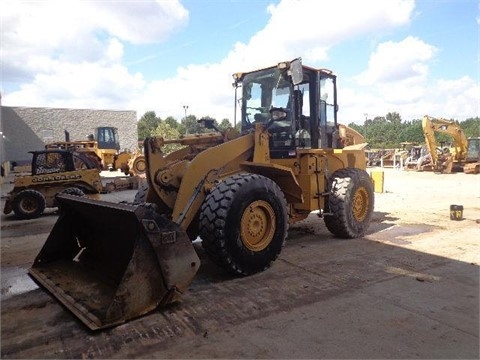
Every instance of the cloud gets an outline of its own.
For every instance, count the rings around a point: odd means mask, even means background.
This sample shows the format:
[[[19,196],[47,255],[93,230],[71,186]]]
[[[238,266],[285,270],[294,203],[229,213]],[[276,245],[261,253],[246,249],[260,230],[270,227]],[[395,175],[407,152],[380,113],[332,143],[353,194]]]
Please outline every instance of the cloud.
[[[237,43],[226,60],[233,65],[237,64],[251,67],[251,69],[264,66],[270,66],[278,61],[292,59],[301,55],[305,61],[313,66],[318,65],[328,58],[328,50],[335,45],[346,40],[360,37],[367,34],[373,34],[407,24],[414,8],[414,0],[394,0],[386,2],[382,0],[369,0],[360,2],[347,0],[328,1],[308,0],[284,0],[275,5],[271,5],[266,9],[270,15],[270,19],[264,28],[254,35],[247,44]]]
[[[389,112],[398,112],[404,120],[418,119],[427,114],[438,117],[461,119],[479,115],[480,87],[474,80],[467,76],[455,80],[439,79],[430,79],[429,74],[429,66],[436,60],[436,56],[440,50],[416,37],[409,36],[398,42],[389,41],[379,44],[370,57],[367,69],[358,75],[354,77],[355,85],[350,87],[346,90],[347,96],[342,98],[344,103],[342,115],[346,122],[364,123],[363,113],[367,113],[369,118],[385,115]]]
[[[434,108],[430,109],[432,116],[451,118],[457,118],[462,115],[467,114],[479,116],[480,112],[480,105],[479,101],[480,97],[480,85],[468,76],[464,76],[458,79],[452,80],[439,79],[430,90],[431,94],[429,94],[433,97],[437,94],[443,94],[442,98],[437,98],[437,103]]]
[[[41,106],[56,107],[91,108],[116,109],[125,109],[125,105],[121,105],[129,102],[131,93],[143,87],[146,83],[141,74],[130,74],[127,68],[120,65],[113,65],[106,67],[93,63],[86,63],[74,64],[57,62],[56,71],[52,73],[41,73],[36,75],[32,82],[22,85],[19,91],[14,92],[8,96],[8,102],[22,106]],[[27,98],[29,105],[24,105]]]
[[[31,81],[37,76],[34,74],[54,75],[56,66],[60,63],[81,64],[86,62],[99,64],[105,66],[120,62],[123,54],[123,43],[143,44],[165,40],[188,22],[188,12],[178,0],[138,1],[132,6],[132,2],[104,1],[82,1],[76,0],[64,1],[28,1],[2,1],[2,10],[0,17],[2,39],[3,82]]]
[[[158,0],[154,1],[136,1],[132,7],[132,2],[107,1],[89,2],[87,3],[91,10],[95,15],[93,21],[96,28],[105,30],[109,33],[121,39],[129,42],[138,44],[147,43],[156,43],[164,40],[180,27],[183,27],[188,22],[188,11],[183,7],[179,1],[173,1]]]
[[[233,43],[225,57],[211,63],[195,64],[179,67],[173,76],[166,78],[146,78],[144,74],[130,70],[123,60],[129,44],[157,43],[169,38],[188,24],[190,13],[178,0],[138,1],[133,7],[131,2],[105,1],[56,1],[24,2],[7,0],[2,2],[1,22],[2,26],[2,85],[8,88],[7,93],[2,89],[3,105],[18,106],[69,107],[136,110],[139,117],[152,110],[162,117],[173,116],[180,120],[184,115],[183,105],[189,105],[188,113],[198,116],[208,115],[218,119],[228,118],[233,121],[234,94],[231,74],[238,71],[248,71],[300,56],[306,65],[321,67],[337,46],[346,42],[367,39],[387,38],[398,28],[406,29],[414,15],[415,4],[414,0],[374,0],[356,1],[282,0],[264,9],[269,18],[264,27],[247,41]],[[402,41],[385,41],[377,45],[370,57],[367,68],[352,79],[339,78],[339,98],[341,119],[348,123],[352,121],[363,122],[363,113],[382,116],[391,111],[398,111],[406,120],[434,110],[459,111],[451,117],[471,116],[478,99],[478,85],[468,77],[456,80],[431,80],[429,70],[440,50],[417,37],[407,35]],[[144,58],[135,63],[137,68]],[[452,108],[445,109],[448,102]]]
[[[403,120],[421,119],[423,115],[427,114],[435,117],[452,118],[460,120],[480,115],[480,106],[478,100],[480,96],[480,85],[467,75],[455,80],[443,79],[432,80],[426,79],[416,82],[380,83],[368,86],[342,87],[342,80],[339,81],[340,95],[340,121],[347,123],[353,122],[361,124],[364,122],[364,114],[367,113],[369,119],[379,116],[384,116],[389,112],[396,112],[400,114]]]
[[[26,106],[93,107],[112,109],[135,109],[140,117],[146,111],[154,110],[162,118],[171,115],[181,119],[184,105],[189,105],[189,112],[201,116],[208,115],[220,119],[233,118],[234,98],[231,74],[238,71],[248,71],[302,55],[306,64],[315,66],[327,59],[331,48],[345,40],[394,28],[408,23],[414,7],[414,0],[396,1],[370,0],[362,3],[349,1],[285,0],[264,9],[270,16],[268,23],[246,43],[238,42],[234,44],[226,57],[213,64],[195,64],[178,68],[176,76],[165,79],[145,79],[141,73],[131,74],[122,61],[126,43],[145,43],[168,37],[188,21],[188,13],[177,1],[137,2],[134,7],[128,2],[110,2],[52,1],[8,4],[3,20],[5,24],[4,38],[7,48],[4,79],[5,83],[21,81],[22,85],[19,90],[5,94],[4,103]]]
[[[188,114],[194,114],[198,117],[207,116],[212,116],[216,118],[220,121],[224,118],[229,118],[233,123],[234,109],[234,94],[232,72],[228,64],[222,63],[217,64],[191,65],[185,67],[180,67],[177,71],[176,77],[162,80],[151,81],[148,85],[135,101],[141,110],[140,115],[149,110],[155,109],[156,113],[163,118],[172,115],[179,119],[184,116],[184,112],[183,105],[189,105]]]
[[[149,93],[154,87],[157,95],[167,93],[171,90],[181,95],[182,101],[188,103],[192,112],[199,115],[209,115],[219,119],[232,118],[234,94],[231,85],[233,72],[246,71],[273,65],[280,61],[287,60],[302,56],[305,64],[318,67],[328,56],[329,49],[347,39],[355,38],[367,34],[373,34],[408,23],[414,7],[414,1],[393,1],[371,0],[359,3],[345,0],[330,1],[306,0],[284,0],[275,5],[270,5],[267,9],[270,19],[264,28],[254,35],[247,43],[239,42],[235,43],[228,55],[217,64],[213,65],[209,64],[180,68],[175,78],[156,82],[145,92]],[[178,100],[155,105],[157,114],[174,114],[180,118],[182,109]],[[145,94],[142,103],[150,96]],[[337,17],[332,14],[342,14]]]
[[[371,56],[368,64],[368,68],[356,78],[358,82],[367,85],[375,84],[379,82],[386,83],[391,83],[407,81],[423,81],[428,75],[428,63],[433,57],[437,51],[435,47],[426,43],[415,37],[410,36],[399,42],[388,41],[378,45],[377,49]]]

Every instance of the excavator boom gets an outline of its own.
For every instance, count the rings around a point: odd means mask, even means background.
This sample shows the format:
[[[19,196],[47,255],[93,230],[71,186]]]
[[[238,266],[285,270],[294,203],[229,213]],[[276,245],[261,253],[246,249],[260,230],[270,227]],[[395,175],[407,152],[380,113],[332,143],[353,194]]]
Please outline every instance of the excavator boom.
[[[427,147],[432,157],[432,160],[435,164],[438,160],[437,149],[437,144],[435,138],[435,132],[444,133],[452,137],[453,141],[453,155],[456,161],[460,161],[465,160],[467,152],[468,141],[463,131],[458,124],[454,121],[441,118],[435,118],[425,115],[422,120],[422,126]]]
[[[479,156],[480,150],[480,138],[467,138],[464,132],[455,121],[448,120],[441,118],[435,118],[425,115],[422,120],[422,126],[427,147],[431,157],[434,169],[449,173],[451,171],[452,161],[466,173],[471,173],[475,174],[480,172],[480,161]],[[435,132],[445,133],[451,136],[453,140],[453,147],[446,152],[445,149],[439,150],[437,144],[435,137]],[[445,153],[441,154],[442,150]],[[452,160],[450,156],[454,157]],[[444,165],[449,163],[449,165]],[[451,156],[450,151],[452,152]]]

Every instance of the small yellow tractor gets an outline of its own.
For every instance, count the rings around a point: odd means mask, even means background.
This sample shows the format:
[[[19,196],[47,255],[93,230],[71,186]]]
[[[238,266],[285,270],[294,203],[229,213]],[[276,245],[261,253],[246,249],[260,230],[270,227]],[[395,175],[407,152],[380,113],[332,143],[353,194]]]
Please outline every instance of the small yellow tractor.
[[[211,119],[200,120],[203,125],[212,129],[211,133],[186,136],[180,139],[147,138],[144,143],[147,186],[139,190],[133,204],[118,204],[67,195],[58,195],[62,211],[45,244],[29,270],[29,274],[93,330],[116,325],[165,305],[180,300],[201,265],[192,242],[199,237],[211,261],[236,276],[245,276],[266,270],[278,258],[286,239],[289,225],[302,220],[314,212],[334,236],[342,238],[355,238],[364,236],[368,229],[374,208],[373,185],[367,172],[364,151],[343,143],[337,119],[337,100],[336,77],[331,71],[303,66],[300,58],[259,70],[234,74],[235,106],[240,105],[241,134],[232,129],[220,133]],[[162,150],[166,143],[179,143],[184,147],[167,155]]]
[[[81,196],[88,194],[99,194],[103,188],[99,172],[89,158],[81,154],[63,150],[52,150],[32,151],[31,175],[15,176],[13,189],[8,195],[4,209],[5,215],[13,212],[18,219],[31,219],[39,217],[46,208],[57,207],[56,195],[60,193]]]

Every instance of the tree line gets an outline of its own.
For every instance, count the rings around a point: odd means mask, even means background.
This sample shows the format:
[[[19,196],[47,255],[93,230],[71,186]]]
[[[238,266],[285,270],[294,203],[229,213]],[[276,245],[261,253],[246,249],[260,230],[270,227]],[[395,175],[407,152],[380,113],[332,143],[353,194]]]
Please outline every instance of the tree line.
[[[160,136],[166,139],[177,139],[184,135],[204,133],[210,131],[199,124],[196,115],[189,115],[177,121],[174,117],[170,116],[164,119],[158,117],[154,111],[148,111],[140,118],[137,124],[138,136],[138,141],[142,141],[146,138],[152,136]],[[232,126],[228,119],[224,119],[219,123],[214,119],[215,126],[220,129],[224,130]],[[165,146],[164,151],[168,153],[181,147],[175,144],[169,144]],[[211,118],[207,116],[206,118]]]
[[[362,134],[365,138],[370,148],[384,149],[399,148],[401,143],[406,142],[414,143],[419,145],[425,143],[425,140],[422,127],[422,119],[416,119],[409,121],[402,121],[400,114],[393,112],[383,116],[378,116],[372,119],[368,119],[361,125],[351,123],[347,125]],[[467,137],[480,137],[480,117],[472,117],[460,122],[453,119],[448,119],[456,122],[462,129]],[[435,136],[438,143],[452,143],[452,138],[446,134],[436,132]]]
[[[162,136],[167,139],[171,139],[178,138],[183,135],[189,134],[202,133],[208,131],[199,124],[198,124],[196,115],[189,115],[179,121],[174,118],[175,117],[170,116],[165,119],[158,117],[154,111],[148,111],[140,118],[137,124],[138,132],[138,141],[142,140],[150,136]],[[228,119],[223,119],[219,124],[215,119],[214,121],[216,126],[221,129],[226,129],[232,126]]]
[[[401,143],[406,142],[420,144],[424,143],[424,138],[421,119],[416,119],[409,121],[403,121],[399,113],[395,112],[391,112],[383,116],[378,116],[372,119],[366,119],[362,125],[351,123],[347,125],[362,134],[368,143],[370,148],[386,149],[393,148],[399,148]],[[179,121],[171,116],[164,119],[158,117],[154,111],[149,111],[144,114],[138,122],[138,140],[140,141],[150,136],[161,136],[167,139],[175,139],[187,134],[202,133],[210,131],[200,126],[195,115],[189,115]],[[480,137],[480,117],[473,117],[456,123],[464,130],[466,137]],[[435,133],[438,143],[444,142],[447,143],[452,140],[447,134]],[[219,123],[215,120],[216,126],[220,129],[225,129],[232,126],[229,120],[225,118]]]

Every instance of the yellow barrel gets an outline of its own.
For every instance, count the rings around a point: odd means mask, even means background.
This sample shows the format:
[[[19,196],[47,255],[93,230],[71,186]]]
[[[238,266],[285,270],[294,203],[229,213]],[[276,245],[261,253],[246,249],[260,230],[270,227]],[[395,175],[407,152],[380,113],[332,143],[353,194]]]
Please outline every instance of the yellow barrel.
[[[383,193],[384,191],[384,171],[372,171],[370,174],[374,187],[374,192],[377,193]]]

